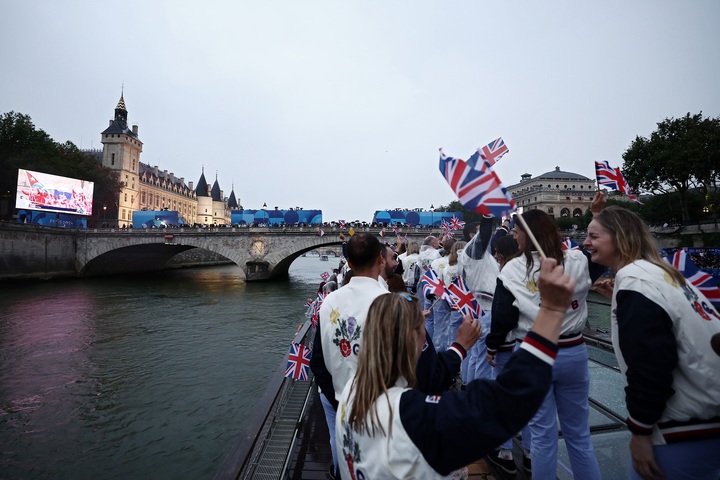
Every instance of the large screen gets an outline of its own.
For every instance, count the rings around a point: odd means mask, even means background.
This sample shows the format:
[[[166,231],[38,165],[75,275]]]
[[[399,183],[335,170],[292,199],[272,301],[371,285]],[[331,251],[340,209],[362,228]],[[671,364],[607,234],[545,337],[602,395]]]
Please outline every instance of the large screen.
[[[92,203],[94,186],[93,182],[64,177],[21,169],[18,169],[18,175],[16,203],[15,209],[22,209],[39,210],[49,212],[65,213],[92,216]]]

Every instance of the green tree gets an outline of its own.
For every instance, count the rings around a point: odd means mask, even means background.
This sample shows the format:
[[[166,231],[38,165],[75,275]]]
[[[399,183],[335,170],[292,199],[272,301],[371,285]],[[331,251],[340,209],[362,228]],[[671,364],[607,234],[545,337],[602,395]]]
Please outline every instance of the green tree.
[[[687,221],[692,219],[689,208],[688,190],[698,188],[709,201],[712,193],[716,191],[720,172],[720,118],[703,118],[701,113],[694,115],[687,114],[683,117],[676,119],[670,118],[658,123],[657,128],[648,138],[637,136],[623,156],[624,161],[623,172],[632,188],[639,187],[641,191],[657,194],[666,195],[672,192],[677,192],[682,220]]]
[[[82,152],[71,142],[57,143],[44,131],[36,128],[29,115],[13,112],[0,115],[0,218],[10,219],[14,204],[18,168],[19,168],[94,182],[93,218],[101,219],[103,205],[114,208],[116,197],[120,190],[120,183],[115,172],[99,164],[96,159]]]

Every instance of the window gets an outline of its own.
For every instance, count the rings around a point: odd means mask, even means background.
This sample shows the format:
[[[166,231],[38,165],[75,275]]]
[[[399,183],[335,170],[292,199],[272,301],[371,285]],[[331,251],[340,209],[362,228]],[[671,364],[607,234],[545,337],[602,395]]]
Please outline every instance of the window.
[[[144,204],[145,204],[146,200],[146,192],[144,191],[142,192],[141,193],[141,203]]]
[[[125,193],[124,196],[124,202],[127,202],[127,193]]]
[[[547,208],[547,213],[550,214],[554,214],[554,206],[553,208],[552,206]]]
[[[111,165],[115,165],[115,153],[111,153]]]

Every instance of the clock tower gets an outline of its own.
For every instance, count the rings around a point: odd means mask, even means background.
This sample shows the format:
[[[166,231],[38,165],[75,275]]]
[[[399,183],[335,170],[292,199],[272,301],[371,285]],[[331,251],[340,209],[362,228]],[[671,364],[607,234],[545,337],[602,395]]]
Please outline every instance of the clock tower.
[[[138,137],[138,126],[134,124],[130,130],[127,121],[127,113],[123,92],[115,109],[115,116],[109,123],[109,127],[101,133],[101,142],[103,146],[103,155],[102,166],[115,170],[123,186],[115,205],[107,205],[108,211],[117,214],[117,227],[130,226],[132,222],[132,210],[140,210],[139,186],[140,155],[142,151],[142,143]]]

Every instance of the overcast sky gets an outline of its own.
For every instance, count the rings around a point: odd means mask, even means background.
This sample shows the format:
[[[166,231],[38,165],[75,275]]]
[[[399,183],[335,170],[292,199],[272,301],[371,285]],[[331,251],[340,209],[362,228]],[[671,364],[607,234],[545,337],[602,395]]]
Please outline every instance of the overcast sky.
[[[217,177],[226,197],[232,188],[243,207],[322,208],[324,220],[370,220],[375,210],[445,205],[456,198],[438,171],[438,148],[465,159],[477,148],[502,135],[510,150],[495,168],[506,186],[518,183],[523,172],[537,176],[557,167],[594,178],[594,160],[609,160],[612,166],[622,166],[622,155],[637,135],[648,136],[663,119],[702,111],[705,116],[720,116],[720,0],[576,1],[253,1],[145,1],[3,0],[0,12],[0,114],[12,111],[27,114],[56,141],[70,141],[83,148],[101,148],[100,135],[112,117],[123,86],[129,124],[137,124],[144,150],[139,160],[197,184],[203,167],[209,184]]]

